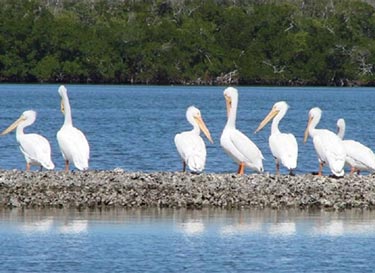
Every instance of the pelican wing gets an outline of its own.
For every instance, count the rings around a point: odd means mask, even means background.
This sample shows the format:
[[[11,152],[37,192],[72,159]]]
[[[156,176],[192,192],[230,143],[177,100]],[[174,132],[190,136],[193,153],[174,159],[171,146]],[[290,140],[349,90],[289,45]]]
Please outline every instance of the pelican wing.
[[[297,165],[298,151],[298,145],[295,137],[293,134],[279,133],[277,134],[271,134],[269,138],[269,143],[270,149],[274,157],[278,159],[286,168],[291,169],[295,169]]]
[[[32,164],[36,164],[41,165],[45,168],[50,170],[54,169],[54,165],[51,159],[51,149],[50,144],[47,139],[42,136],[38,134],[26,134],[18,139],[20,147],[20,149],[24,155],[26,160]]]
[[[242,155],[243,159],[239,161],[246,163],[245,164],[249,167],[258,171],[263,171],[263,165],[262,161],[264,158],[261,152],[257,146],[244,134],[241,131],[237,130],[231,130],[230,139],[230,140],[234,147],[237,151],[239,153]]]
[[[67,160],[72,161],[75,166],[80,170],[84,170],[88,169],[88,163],[90,150],[88,142],[85,136],[81,131],[76,128],[72,126],[64,126],[57,134],[57,138],[59,146],[64,158]]]
[[[344,169],[346,154],[345,149],[340,138],[335,134],[327,130],[319,129],[316,135],[313,139],[314,146],[318,155],[320,160],[328,164],[332,172],[333,173],[338,176],[342,176],[344,173]]]
[[[180,155],[182,159],[188,166],[191,171],[200,172],[204,170],[206,158],[206,148],[203,140],[200,136],[195,134],[192,132],[183,132],[175,136],[175,143],[177,150]]]
[[[360,170],[364,170],[375,171],[375,156],[372,150],[359,142],[352,140],[344,140],[343,142],[346,153],[346,162],[351,166],[356,168]]]

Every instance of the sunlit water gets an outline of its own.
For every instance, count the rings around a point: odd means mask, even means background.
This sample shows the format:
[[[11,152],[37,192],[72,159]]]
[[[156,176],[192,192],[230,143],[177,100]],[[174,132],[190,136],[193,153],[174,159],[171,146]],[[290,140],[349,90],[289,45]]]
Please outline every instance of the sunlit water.
[[[0,272],[373,272],[375,267],[373,256],[375,252],[375,213],[370,211],[325,212],[254,210],[202,210],[198,211],[180,210],[118,210],[96,211],[40,210],[14,210],[0,210]],[[206,171],[219,173],[236,171],[236,166],[220,147],[220,136],[226,121],[226,112],[223,94],[224,87],[184,87],[67,85],[73,111],[74,124],[86,134],[91,146],[90,169],[111,170],[117,167],[130,171],[174,171],[182,169],[173,140],[175,133],[191,129],[185,118],[186,108],[191,105],[199,107],[215,142],[211,144],[207,142],[207,158]],[[270,125],[254,136],[254,131],[276,101],[285,100],[291,107],[280,127],[282,131],[295,133],[299,146],[298,174],[315,171],[319,165],[311,141],[304,145],[302,141],[309,109],[317,105],[323,109],[323,116],[319,127],[334,130],[337,118],[344,117],[347,122],[347,139],[355,139],[373,148],[374,144],[373,103],[375,99],[375,90],[370,88],[293,88],[239,87],[239,105],[236,126],[251,138],[263,152],[265,171],[274,172],[274,164],[268,145]],[[0,131],[6,128],[26,110],[33,109],[38,112],[37,122],[26,131],[41,133],[50,140],[56,169],[61,170],[64,164],[56,140],[56,134],[63,122],[57,85],[0,85]],[[13,133],[0,138],[0,169],[25,169],[25,164]]]
[[[7,272],[373,272],[375,261],[373,254],[375,250],[375,213],[370,211],[325,212],[253,210],[232,211],[218,210],[191,211],[187,210],[115,210],[105,211],[23,210],[0,211],[0,272]]]
[[[125,86],[83,85],[67,85],[72,107],[74,124],[86,134],[91,148],[90,169],[110,170],[119,167],[129,171],[173,171],[180,170],[182,166],[174,144],[175,133],[191,129],[185,117],[187,106],[194,105],[201,109],[202,114],[214,140],[214,145],[207,142],[207,154],[206,171],[219,173],[224,172],[234,172],[237,168],[235,163],[225,154],[220,146],[220,136],[226,122],[226,112],[223,94],[224,87]],[[275,168],[273,159],[268,146],[268,139],[270,132],[270,124],[256,135],[254,131],[276,101],[285,100],[290,105],[290,109],[280,125],[281,131],[295,133],[299,146],[299,156],[297,173],[316,171],[318,167],[317,158],[311,140],[303,145],[303,134],[306,127],[308,110],[318,105],[323,111],[323,117],[318,127],[336,130],[336,119],[343,117],[347,122],[346,139],[355,139],[373,149],[375,126],[373,120],[375,93],[373,88],[297,88],[239,87],[239,102],[237,120],[237,127],[252,139],[262,151],[265,158],[264,165],[266,172],[274,172]],[[1,107],[0,124],[1,132],[26,110],[33,109],[38,112],[37,122],[25,131],[41,133],[49,139],[52,146],[53,158],[57,170],[62,170],[64,164],[56,140],[56,134],[63,122],[63,117],[60,111],[60,98],[57,91],[59,85],[15,85],[0,85],[0,103]],[[14,133],[0,138],[0,169],[24,169],[25,165],[23,157],[18,149]]]

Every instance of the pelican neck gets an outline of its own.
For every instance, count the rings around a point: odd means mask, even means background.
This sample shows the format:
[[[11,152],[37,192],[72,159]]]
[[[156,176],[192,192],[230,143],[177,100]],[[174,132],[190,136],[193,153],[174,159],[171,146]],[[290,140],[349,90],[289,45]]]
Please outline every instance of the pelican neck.
[[[16,136],[17,140],[18,140],[20,136],[24,135],[24,128],[29,125],[27,125],[23,122],[17,126],[16,131]]]
[[[345,135],[345,128],[346,130],[345,126],[340,126],[339,125],[337,134],[339,138],[343,140]]]
[[[232,100],[231,107],[228,118],[227,122],[226,127],[231,128],[236,128],[236,121],[237,111],[238,101],[238,97],[234,96],[233,95]]]
[[[72,118],[71,109],[69,99],[66,93],[65,94],[64,92],[62,100],[63,98],[64,114],[64,125],[73,125]]]
[[[199,126],[195,123],[193,123],[193,127],[191,131],[194,133],[199,135],[200,134],[200,130]]]
[[[285,115],[286,114],[286,110],[283,109],[279,111],[279,112],[274,118],[272,122],[271,129],[271,134],[277,134],[281,133],[279,129],[279,124],[282,119]]]
[[[313,119],[310,124],[309,131],[310,136],[314,137],[312,136],[314,136],[317,129],[316,128],[316,127],[319,122],[321,117],[319,116],[314,118]]]
[[[24,127],[25,128],[29,126],[34,123],[35,119],[36,118],[31,118],[27,119],[23,121],[17,126],[16,131],[16,136],[17,142],[21,136],[25,135],[24,131]]]

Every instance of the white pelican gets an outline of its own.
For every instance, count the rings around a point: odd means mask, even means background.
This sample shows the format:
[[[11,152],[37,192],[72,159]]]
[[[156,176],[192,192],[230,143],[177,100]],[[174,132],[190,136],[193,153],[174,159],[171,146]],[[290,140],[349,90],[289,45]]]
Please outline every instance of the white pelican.
[[[221,136],[220,142],[222,147],[229,156],[232,157],[235,162],[239,164],[238,174],[244,174],[244,170],[245,166],[246,166],[258,172],[263,172],[263,156],[261,152],[255,144],[246,136],[243,133],[236,129],[236,117],[238,101],[238,90],[232,87],[229,87],[224,90],[224,96],[226,100],[227,112],[228,119]]]
[[[16,138],[20,149],[25,158],[26,162],[26,170],[29,171],[32,164],[33,165],[40,166],[42,170],[43,167],[49,170],[54,169],[54,164],[51,159],[51,149],[50,144],[46,138],[38,134],[33,133],[27,134],[24,133],[24,128],[28,126],[33,124],[36,118],[36,112],[32,110],[29,110],[24,112],[18,119],[5,130],[0,135],[5,135],[17,128],[16,133]]]
[[[212,144],[213,142],[210,133],[205,124],[203,120],[201,115],[200,110],[193,106],[190,106],[186,112],[186,117],[188,121],[193,127],[192,131],[188,131],[177,134],[174,139],[177,150],[182,159],[183,163],[183,169],[184,173],[187,165],[191,171],[196,172],[201,172],[204,170],[206,158],[206,149],[205,144],[203,140],[200,136],[200,128]]]
[[[313,142],[319,161],[319,170],[318,175],[322,175],[322,169],[324,164],[328,164],[332,173],[336,176],[340,177],[344,175],[344,169],[346,154],[342,141],[337,135],[330,131],[325,129],[315,129],[316,125],[319,123],[322,113],[321,109],[317,107],[310,109],[308,123],[304,135],[304,142],[306,143],[309,134],[313,138]]]
[[[72,161],[76,168],[80,170],[87,170],[89,165],[88,166],[89,156],[90,150],[88,142],[84,134],[78,129],[73,126],[72,120],[71,109],[67,93],[67,89],[62,85],[57,89],[61,97],[61,110],[64,115],[64,123],[60,130],[57,133],[57,140],[65,162],[65,170],[68,171],[69,169],[69,162]]]
[[[350,174],[353,174],[355,172],[360,173],[361,170],[366,171],[375,172],[375,156],[372,150],[359,142],[352,140],[343,140],[343,142],[346,153],[346,162],[351,168]],[[345,134],[345,127],[346,127],[344,119],[339,119],[337,122],[338,133],[337,134],[342,140]]]
[[[289,174],[293,175],[293,170],[297,167],[298,149],[298,145],[296,139],[294,135],[290,133],[281,133],[278,127],[280,121],[285,115],[289,107],[285,101],[280,101],[275,103],[273,107],[269,113],[260,124],[255,132],[260,131],[272,118],[271,134],[269,138],[269,146],[273,156],[274,156],[276,163],[276,174],[279,174],[279,166],[280,162],[284,166],[289,170]]]

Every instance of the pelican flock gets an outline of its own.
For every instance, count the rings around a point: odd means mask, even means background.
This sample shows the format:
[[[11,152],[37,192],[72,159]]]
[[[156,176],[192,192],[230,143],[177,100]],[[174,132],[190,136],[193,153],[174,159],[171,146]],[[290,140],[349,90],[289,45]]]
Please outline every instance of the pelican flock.
[[[297,166],[298,150],[298,146],[297,141],[294,135],[290,133],[281,133],[278,126],[280,121],[285,115],[289,107],[285,101],[280,101],[275,103],[268,115],[265,117],[258,127],[255,132],[259,132],[271,119],[272,121],[271,130],[271,134],[269,138],[269,146],[272,154],[275,159],[276,163],[276,174],[279,174],[279,166],[280,162],[284,166],[289,170],[289,174],[293,175],[293,171]]]
[[[356,172],[360,175],[360,171],[364,171],[375,172],[375,156],[372,150],[358,141],[350,140],[342,140],[346,153],[346,164],[351,167],[350,175]],[[337,121],[337,125],[338,131],[337,135],[342,139],[344,138],[345,132],[346,127],[345,120],[341,118]]]
[[[345,164],[349,165],[351,169],[350,174],[358,173],[362,171],[375,172],[375,154],[370,148],[355,140],[343,140],[345,132],[345,122],[342,118],[337,121],[338,133],[336,134],[326,129],[316,129],[323,113],[320,108],[314,107],[309,111],[308,120],[303,139],[304,143],[311,137],[319,162],[319,168],[318,175],[322,175],[324,165],[328,165],[334,177],[343,177]],[[264,157],[258,146],[236,127],[237,110],[239,99],[238,90],[233,87],[228,87],[223,91],[226,104],[227,119],[220,138],[220,144],[222,148],[238,165],[237,174],[244,174],[246,167],[258,173],[264,172],[263,163]],[[63,84],[57,89],[61,99],[61,110],[64,116],[64,122],[56,135],[58,145],[65,162],[65,170],[69,171],[71,163],[77,169],[83,171],[89,169],[90,147],[85,135],[73,125],[72,113],[67,90]],[[211,135],[202,117],[200,110],[193,106],[189,106],[186,111],[186,118],[193,128],[175,135],[174,140],[177,151],[182,161],[182,169],[185,173],[187,167],[192,173],[201,173],[205,169],[207,153],[205,143],[200,134],[201,130],[212,144],[213,142]],[[259,124],[254,133],[261,131],[272,120],[271,133],[268,140],[271,153],[275,160],[276,174],[280,174],[280,164],[286,168],[291,175],[297,167],[298,155],[299,150],[296,138],[293,134],[280,132],[279,124],[287,112],[289,107],[286,101],[280,101],[275,103],[270,111]],[[55,166],[51,158],[51,147],[49,141],[41,135],[34,133],[25,133],[24,129],[34,123],[36,119],[36,112],[31,109],[22,113],[20,117],[0,134],[5,135],[16,129],[16,138],[20,149],[26,161],[26,168],[28,172],[33,165],[38,166],[42,169],[53,170]]]
[[[63,85],[59,87],[58,92],[61,97],[61,110],[64,115],[64,122],[61,128],[57,133],[57,141],[64,159],[65,161],[65,170],[69,172],[69,163],[72,162],[77,169],[82,170],[87,170],[89,166],[90,149],[89,144],[84,134],[80,130],[73,126],[72,116],[71,109],[67,92],[67,89]]]
[[[46,138],[38,134],[34,133],[24,134],[24,128],[31,125],[35,122],[36,118],[36,112],[32,110],[29,110],[24,112],[19,118],[0,134],[5,135],[16,129],[16,139],[19,144],[19,147],[26,160],[26,170],[29,171],[32,164],[33,165],[43,167],[49,170],[54,169],[54,164],[51,159],[51,148],[50,144]]]
[[[210,133],[204,122],[199,109],[191,105],[186,112],[186,117],[188,121],[193,127],[192,131],[187,131],[177,134],[174,139],[177,150],[182,160],[183,164],[183,172],[185,172],[187,165],[192,172],[199,173],[203,171],[205,167],[206,157],[206,148],[205,144],[203,140],[200,136],[200,130],[202,130],[205,135],[210,142],[213,143]]]
[[[258,173],[263,172],[263,157],[262,153],[256,145],[244,134],[236,128],[236,120],[238,100],[238,93],[237,88],[229,87],[224,90],[224,96],[226,101],[227,113],[227,122],[225,126],[221,136],[220,143],[225,152],[236,162],[239,166],[237,173],[240,174],[244,174],[245,166],[250,168]]]
[[[304,142],[306,143],[308,136],[312,137],[313,141],[314,147],[318,156],[319,164],[319,168],[318,175],[322,175],[322,171],[324,164],[328,164],[329,167],[334,176],[338,177],[342,177],[344,174],[344,167],[345,163],[346,155],[345,149],[341,139],[334,133],[326,129],[315,129],[320,120],[322,115],[321,109],[317,107],[310,109],[309,114],[308,123],[304,135]]]

